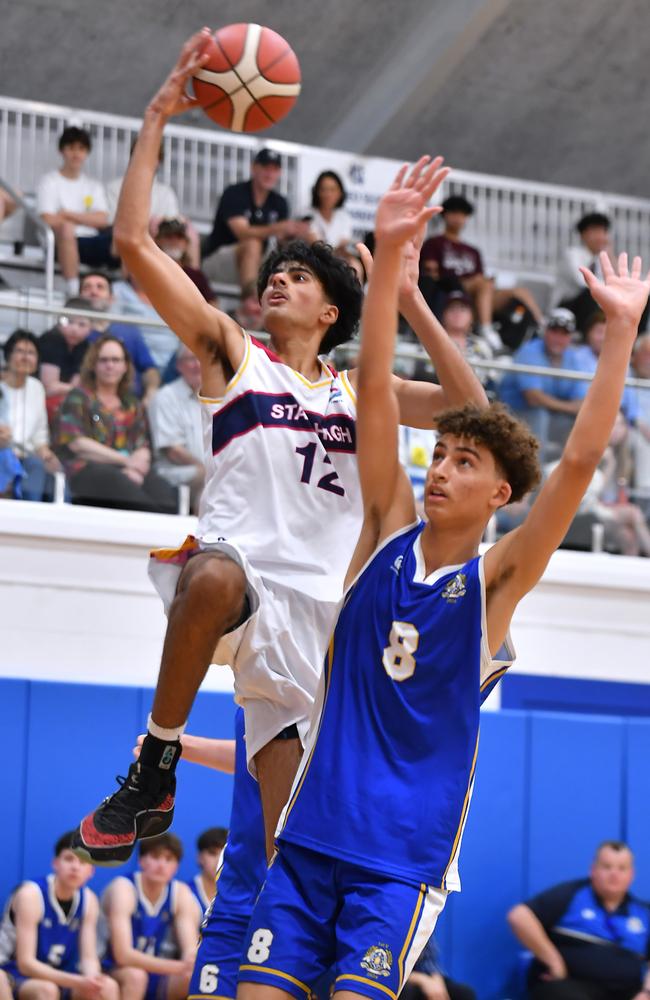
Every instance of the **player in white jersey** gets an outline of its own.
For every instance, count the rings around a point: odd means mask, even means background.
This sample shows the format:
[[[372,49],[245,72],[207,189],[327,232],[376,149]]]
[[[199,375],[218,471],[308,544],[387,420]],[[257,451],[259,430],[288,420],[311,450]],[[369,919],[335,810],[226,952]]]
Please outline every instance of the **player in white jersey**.
[[[148,205],[163,128],[169,116],[192,106],[184,86],[199,65],[205,35],[199,32],[186,45],[172,74],[151,102],[123,184],[114,232],[120,255],[161,316],[200,360],[207,477],[196,539],[187,539],[180,551],[158,554],[151,573],[167,607],[168,623],[158,683],[142,753],[118,791],[80,823],[75,849],[100,864],[117,864],[129,856],[138,837],[157,835],[171,824],[180,734],[218,642],[225,637],[216,659],[227,656],[235,668],[236,695],[245,712],[248,762],[259,778],[269,848],[302,751],[321,664],[347,562],[362,517],[354,452],[355,374],[336,374],[318,356],[350,338],[359,319],[362,291],[354,272],[325,245],[293,244],[270,255],[261,269],[258,285],[264,324],[271,337],[269,349],[250,338],[231,318],[208,306],[175,262],[159,250],[147,232]],[[412,243],[405,259],[403,312],[431,355],[443,386],[395,380],[402,422],[429,427],[433,411],[470,400],[485,404],[483,390],[417,292],[418,247]],[[433,192],[448,173],[435,161]]]

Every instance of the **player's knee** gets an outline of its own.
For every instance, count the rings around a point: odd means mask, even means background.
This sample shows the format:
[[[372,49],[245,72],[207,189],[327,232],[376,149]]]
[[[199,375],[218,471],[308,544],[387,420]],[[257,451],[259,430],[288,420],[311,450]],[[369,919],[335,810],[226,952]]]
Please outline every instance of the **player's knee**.
[[[30,980],[26,985],[27,989],[19,991],[19,997],[22,998],[28,997],[33,1000],[59,1000],[60,994],[59,988],[55,983],[45,980]]]
[[[214,554],[204,554],[191,561],[181,577],[177,594],[190,604],[195,614],[205,609],[213,618],[215,607],[224,608],[226,618],[238,617],[241,612],[245,595],[246,582],[244,573],[240,566],[230,559]]]
[[[108,976],[102,976],[102,987],[100,996],[102,1000],[119,1000],[120,996],[120,989],[118,984],[115,980]],[[138,972],[144,970],[133,970]]]
[[[124,994],[132,997],[143,998],[146,992],[148,983],[148,975],[146,971],[142,969],[134,967],[126,967],[120,970],[120,985]],[[115,981],[115,985],[118,989],[119,996],[119,986]]]

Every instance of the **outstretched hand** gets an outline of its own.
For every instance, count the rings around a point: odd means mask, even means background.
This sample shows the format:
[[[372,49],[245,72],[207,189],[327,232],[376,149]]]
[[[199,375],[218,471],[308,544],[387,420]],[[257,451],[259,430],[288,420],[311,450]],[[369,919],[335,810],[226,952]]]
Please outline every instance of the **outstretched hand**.
[[[208,42],[211,36],[210,28],[204,27],[187,41],[181,50],[178,60],[168,77],[149,104],[149,109],[168,117],[179,114],[197,105],[197,100],[186,92],[188,81],[209,59]]]
[[[441,211],[440,206],[428,206],[429,200],[449,173],[449,169],[443,166],[443,157],[437,157],[433,160],[423,155],[409,171],[408,165],[404,165],[399,171],[393,183],[379,203],[375,220],[375,235],[377,242],[399,245],[415,238],[433,216]]]
[[[637,328],[650,292],[650,272],[642,279],[642,260],[638,255],[633,258],[631,274],[628,269],[628,253],[621,253],[618,258],[616,272],[607,253],[603,251],[599,256],[603,275],[603,281],[599,280],[589,269],[582,267],[580,269],[591,295],[604,312],[608,320],[614,319],[628,321]]]

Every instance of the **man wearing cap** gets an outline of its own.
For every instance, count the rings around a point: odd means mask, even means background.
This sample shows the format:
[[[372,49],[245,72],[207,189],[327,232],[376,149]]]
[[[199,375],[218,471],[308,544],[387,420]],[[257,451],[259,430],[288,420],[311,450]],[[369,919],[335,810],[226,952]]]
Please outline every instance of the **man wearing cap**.
[[[540,441],[544,458],[553,457],[547,454],[549,438],[562,441],[570,429],[581,404],[583,395],[579,381],[559,377],[513,371],[506,374],[499,388],[499,398],[519,416],[527,422]],[[513,357],[513,364],[539,366],[577,371],[581,370],[575,349],[571,345],[571,338],[576,329],[575,318],[568,309],[559,308],[552,310],[546,321],[541,339],[536,337],[521,346]]]
[[[253,320],[258,319],[260,308],[256,290],[257,273],[270,236],[279,239],[292,237],[307,238],[310,225],[289,219],[289,206],[287,200],[275,190],[281,176],[281,157],[277,151],[264,147],[255,156],[252,166],[250,179],[227,187],[223,192],[216,213],[213,227],[202,248],[204,270],[211,280],[236,281],[240,284],[243,312]]]

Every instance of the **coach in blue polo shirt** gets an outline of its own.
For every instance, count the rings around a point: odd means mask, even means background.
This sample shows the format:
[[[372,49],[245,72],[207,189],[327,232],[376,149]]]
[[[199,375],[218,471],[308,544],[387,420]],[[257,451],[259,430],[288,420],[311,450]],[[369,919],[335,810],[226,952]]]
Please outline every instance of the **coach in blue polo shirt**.
[[[532,1000],[647,1000],[650,995],[650,975],[647,964],[650,953],[650,906],[632,896],[628,891],[634,876],[633,857],[627,845],[618,841],[605,841],[597,850],[588,879],[566,882],[543,892],[513,908],[508,915],[509,924],[517,937],[535,956],[529,973],[529,995]]]

